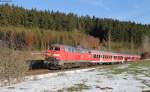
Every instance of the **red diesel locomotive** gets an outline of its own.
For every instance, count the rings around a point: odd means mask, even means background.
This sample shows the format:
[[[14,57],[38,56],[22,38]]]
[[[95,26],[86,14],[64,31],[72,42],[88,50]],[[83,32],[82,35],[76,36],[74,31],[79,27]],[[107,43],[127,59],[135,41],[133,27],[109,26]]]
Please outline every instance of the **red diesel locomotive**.
[[[70,65],[68,66],[75,65],[83,65],[88,64],[88,65],[92,64],[109,63],[117,63],[121,62],[121,63],[129,61],[137,61],[141,59],[140,55],[126,54],[120,53],[116,53],[104,51],[92,50],[85,49],[80,47],[74,47],[66,45],[63,45],[55,44],[51,46],[46,51],[45,57],[45,61],[46,65],[48,65],[49,68],[53,66],[58,67],[58,66],[62,67],[66,65]]]

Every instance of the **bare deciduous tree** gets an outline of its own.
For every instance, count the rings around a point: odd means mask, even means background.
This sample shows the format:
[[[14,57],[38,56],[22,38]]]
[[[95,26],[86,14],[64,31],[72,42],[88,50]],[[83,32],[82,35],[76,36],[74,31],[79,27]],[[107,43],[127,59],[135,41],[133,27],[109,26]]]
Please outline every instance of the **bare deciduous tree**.
[[[143,39],[143,45],[142,43],[143,47],[142,45],[143,49],[143,52],[150,52],[150,38],[148,36],[144,36]]]

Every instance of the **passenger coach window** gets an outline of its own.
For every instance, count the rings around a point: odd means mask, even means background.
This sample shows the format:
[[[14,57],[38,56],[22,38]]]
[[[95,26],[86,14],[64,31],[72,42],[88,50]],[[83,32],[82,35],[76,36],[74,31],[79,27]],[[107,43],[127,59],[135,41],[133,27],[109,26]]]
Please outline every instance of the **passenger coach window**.
[[[97,55],[95,53],[93,57],[96,58],[97,58]]]

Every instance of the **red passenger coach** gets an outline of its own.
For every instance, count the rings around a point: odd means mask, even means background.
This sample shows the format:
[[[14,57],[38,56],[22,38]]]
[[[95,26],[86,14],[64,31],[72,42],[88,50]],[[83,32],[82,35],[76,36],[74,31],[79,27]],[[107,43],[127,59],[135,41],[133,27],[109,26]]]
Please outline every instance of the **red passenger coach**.
[[[55,44],[51,46],[50,46],[47,51],[46,49],[45,60],[45,64],[49,65],[48,66],[48,67],[53,66],[64,66],[65,64],[69,65],[70,63],[70,65],[74,64],[78,65],[83,64],[93,64],[98,63],[96,64],[103,63],[115,63],[131,61],[136,61],[140,59],[140,55],[127,54],[117,53],[105,51],[94,50],[90,50],[78,47],[76,47],[65,45],[63,45]]]
[[[92,60],[92,62],[96,62],[107,63],[117,63],[121,62],[121,63],[129,61],[136,61],[140,60],[141,56],[140,55],[126,54],[120,53],[116,53],[104,51],[97,51],[90,53],[93,55]]]

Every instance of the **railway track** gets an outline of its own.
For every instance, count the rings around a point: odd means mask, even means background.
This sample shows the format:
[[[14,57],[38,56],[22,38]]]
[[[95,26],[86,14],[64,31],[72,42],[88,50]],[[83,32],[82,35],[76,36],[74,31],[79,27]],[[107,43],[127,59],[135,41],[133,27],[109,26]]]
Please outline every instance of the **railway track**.
[[[27,76],[32,75],[38,75],[50,73],[54,73],[61,72],[70,71],[83,69],[96,68],[103,68],[108,67],[112,65],[115,65],[113,64],[100,64],[102,65],[98,65],[88,66],[89,67],[85,66],[78,67],[70,68],[66,68],[53,70],[43,69],[35,69],[31,70],[33,69],[27,71],[26,74]],[[119,62],[118,64],[120,64]]]
[[[75,70],[86,69],[91,68],[95,68],[99,66],[93,66],[93,67],[79,68],[73,68],[67,69],[55,70],[41,69],[28,70],[26,73],[27,76],[32,75],[37,75],[50,73],[54,73],[68,71]]]

